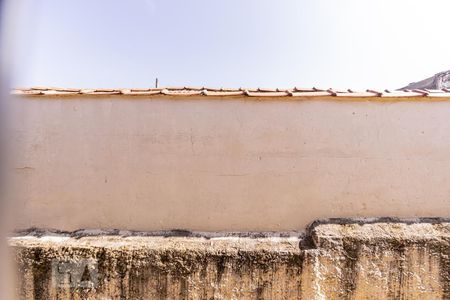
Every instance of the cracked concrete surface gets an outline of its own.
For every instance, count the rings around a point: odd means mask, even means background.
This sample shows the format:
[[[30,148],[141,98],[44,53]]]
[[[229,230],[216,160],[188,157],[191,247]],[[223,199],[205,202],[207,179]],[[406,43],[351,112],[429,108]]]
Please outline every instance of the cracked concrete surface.
[[[313,223],[304,235],[295,233],[275,234],[206,234],[183,232],[177,234],[127,233],[116,231],[105,232],[81,231],[74,233],[36,231],[24,232],[9,239],[18,265],[19,299],[26,299],[365,299],[450,299],[450,223],[443,219],[427,219],[404,221],[392,219],[373,219],[369,220],[329,220]],[[79,277],[85,276],[84,282],[95,283],[95,286],[76,287],[67,283],[59,286],[55,265],[69,262],[73,263],[90,261],[95,272],[87,271],[77,273]]]

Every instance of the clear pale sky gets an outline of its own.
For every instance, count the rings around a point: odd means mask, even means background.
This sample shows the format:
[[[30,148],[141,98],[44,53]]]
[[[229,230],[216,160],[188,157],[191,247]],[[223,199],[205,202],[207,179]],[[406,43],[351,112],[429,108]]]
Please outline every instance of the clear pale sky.
[[[162,86],[260,87],[328,87],[361,89],[372,88],[397,88],[450,68],[450,39],[446,39],[450,7],[450,0],[272,0],[127,0],[10,0],[5,9],[4,36],[9,52],[8,60],[12,66],[12,86],[44,85],[74,87],[153,87],[156,76]]]

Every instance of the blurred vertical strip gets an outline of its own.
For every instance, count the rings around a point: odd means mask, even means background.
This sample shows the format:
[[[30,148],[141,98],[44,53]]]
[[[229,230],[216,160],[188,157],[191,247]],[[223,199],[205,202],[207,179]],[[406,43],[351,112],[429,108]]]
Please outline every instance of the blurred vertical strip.
[[[0,88],[0,236],[1,240],[0,245],[0,299],[14,299],[13,293],[14,289],[13,284],[13,278],[10,266],[11,262],[8,255],[7,239],[7,234],[10,229],[10,215],[8,198],[6,190],[7,186],[6,180],[8,176],[7,158],[8,152],[7,140],[9,124],[9,120],[8,109],[10,105],[9,100],[9,61],[10,57],[6,57],[8,41],[6,41],[6,26],[5,17],[7,12],[6,1],[0,0]]]

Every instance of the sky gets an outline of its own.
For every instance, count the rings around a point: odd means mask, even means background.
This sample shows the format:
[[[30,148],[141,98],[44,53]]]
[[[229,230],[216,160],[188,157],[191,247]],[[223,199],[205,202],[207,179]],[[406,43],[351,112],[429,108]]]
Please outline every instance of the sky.
[[[11,85],[23,87],[32,86],[55,86],[89,88],[109,88],[154,87],[156,77],[161,86],[255,87],[280,88],[303,87],[369,89],[399,88],[411,82],[420,80],[450,68],[450,63],[446,57],[450,51],[450,40],[446,38],[450,5],[449,0],[271,0],[9,0],[3,10],[3,43],[6,47],[6,60],[10,67]]]

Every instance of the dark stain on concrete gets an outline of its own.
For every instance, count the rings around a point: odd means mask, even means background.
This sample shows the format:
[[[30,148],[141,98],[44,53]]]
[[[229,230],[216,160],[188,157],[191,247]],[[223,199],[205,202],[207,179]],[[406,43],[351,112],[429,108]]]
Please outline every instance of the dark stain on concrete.
[[[440,250],[439,248],[440,256],[440,279],[443,290],[443,299],[450,299],[450,242],[448,239],[446,244],[444,244],[440,245]]]
[[[360,245],[354,241],[348,239],[344,239],[342,247],[343,247],[343,252],[345,259],[343,270],[343,274],[342,278],[343,282],[344,297],[347,299],[351,299],[352,295],[356,288],[356,283],[357,285],[356,279],[358,275],[358,270],[357,266],[358,262],[360,249]]]
[[[227,259],[226,255],[219,255],[217,259],[217,262],[216,267],[217,271],[216,282],[219,283],[222,279],[222,277],[226,267]]]
[[[34,300],[44,300],[49,299],[49,294],[48,294],[51,277],[51,262],[45,257],[46,253],[43,249],[35,248],[31,251],[32,263],[32,267],[34,294]]]

